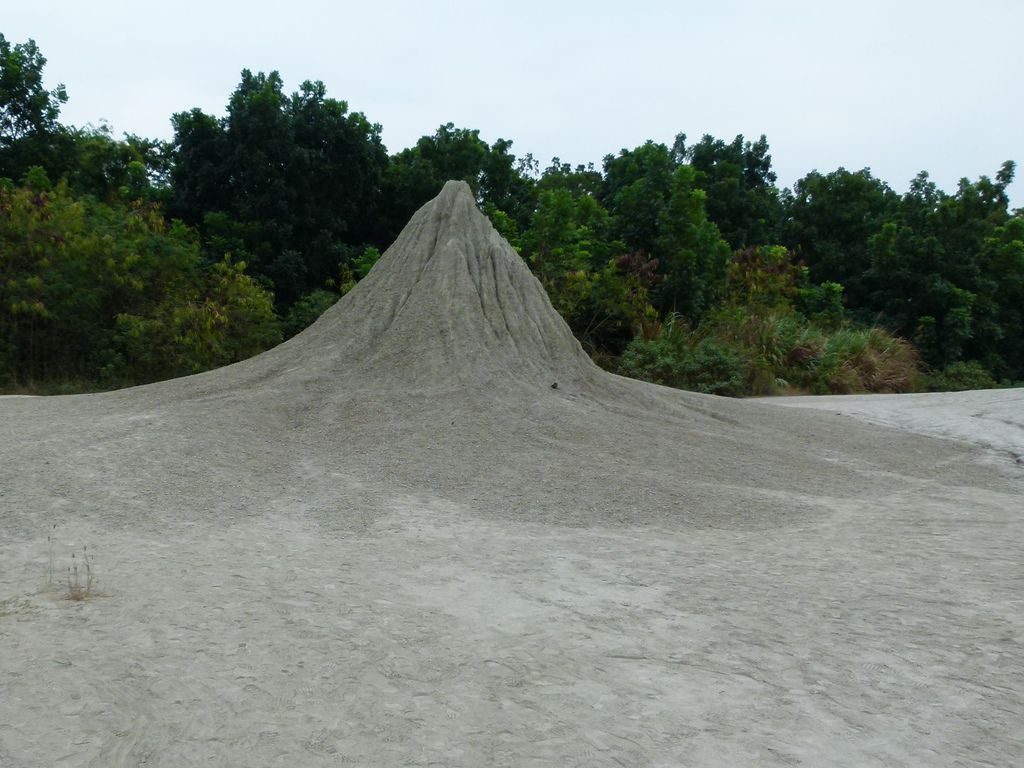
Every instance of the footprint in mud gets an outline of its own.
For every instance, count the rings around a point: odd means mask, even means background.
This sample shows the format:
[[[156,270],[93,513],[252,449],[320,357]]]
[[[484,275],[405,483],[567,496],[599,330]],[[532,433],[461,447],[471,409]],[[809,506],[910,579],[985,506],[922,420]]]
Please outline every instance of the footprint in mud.
[[[840,679],[857,683],[871,685],[881,682],[893,675],[893,669],[884,664],[869,662],[862,662],[850,667],[844,667],[835,671]]]
[[[274,697],[272,703],[275,710],[294,710],[296,706],[294,698]]]
[[[572,746],[572,756],[579,761],[585,761],[581,765],[590,765],[593,760],[602,750],[597,749],[594,745],[587,742],[575,742]]]
[[[883,676],[888,676],[892,674],[892,669],[884,664],[872,663],[865,663],[860,665],[861,677],[876,679]]]
[[[328,679],[333,677],[340,665],[334,661],[328,661],[319,666],[316,672],[316,676],[323,679]]]
[[[301,697],[303,704],[310,705],[318,705],[326,703],[329,698],[325,689],[319,686],[303,686],[298,689],[297,694],[297,698]]]
[[[525,684],[525,678],[520,669],[508,663],[492,659],[485,659],[484,664],[487,669],[496,672],[503,670],[508,672],[500,680],[501,684],[507,687],[512,687],[516,688],[521,687]]]
[[[547,729],[543,733],[544,740],[557,739],[562,739],[576,732],[577,728],[565,722],[555,722]]]
[[[336,746],[332,743],[329,732],[325,729],[321,729],[310,737],[303,745],[306,750],[314,753],[331,754],[335,754],[337,750]]]

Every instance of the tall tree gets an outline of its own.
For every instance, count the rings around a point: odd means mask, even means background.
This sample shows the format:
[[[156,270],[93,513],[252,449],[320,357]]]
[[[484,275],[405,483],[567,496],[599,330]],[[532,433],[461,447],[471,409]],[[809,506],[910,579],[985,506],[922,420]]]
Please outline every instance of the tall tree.
[[[676,153],[685,157],[687,162],[696,170],[696,185],[706,193],[706,208],[709,219],[717,225],[723,237],[734,250],[756,245],[777,242],[782,213],[778,190],[775,186],[776,176],[771,167],[771,157],[767,140],[763,134],[756,142],[746,141],[740,134],[730,144],[706,134],[695,145],[685,148],[685,135],[681,134],[676,139]]]
[[[52,90],[46,90],[43,85],[43,69],[47,61],[33,40],[13,45],[0,32],[0,176],[19,181],[32,165],[48,165],[58,152],[58,139],[61,129],[58,120],[61,106],[69,99],[62,83]]]
[[[146,204],[104,203],[91,196],[76,197],[65,181],[52,186],[41,168],[30,170],[27,186],[0,185],[0,383],[20,385],[67,379],[112,385],[134,383],[190,373],[231,362],[263,350],[281,338],[269,295],[244,274],[239,263],[203,264],[194,232],[179,222],[168,225],[156,207]]]
[[[601,200],[604,181],[602,173],[592,163],[586,165],[580,164],[574,167],[567,163],[563,163],[560,158],[555,157],[544,171],[537,183],[538,192],[554,189],[564,188],[576,195],[586,194]]]
[[[1016,285],[1022,280],[1015,259],[1006,189],[1013,179],[1014,165],[1006,162],[993,180],[983,176],[975,183],[963,178],[953,196],[942,192],[922,172],[912,183],[895,214],[868,243],[872,261],[864,280],[870,288],[869,307],[883,313],[884,320],[899,333],[914,338],[928,362],[939,368],[964,360],[976,360],[1000,375],[1012,374],[1016,365],[1002,356],[1002,351],[1019,332],[1017,308],[1008,305],[1016,302]]]
[[[696,321],[714,306],[724,290],[731,250],[714,223],[709,220],[705,210],[706,193],[696,187],[696,171],[690,166],[681,165],[672,175],[669,198],[659,217],[659,230],[654,253],[660,264],[664,280],[656,294],[656,305],[663,313],[676,312]]]
[[[595,197],[579,186],[559,183],[545,184],[542,178],[536,209],[522,239],[522,253],[546,289],[553,304],[586,348],[599,356],[620,354],[651,313],[647,297],[647,288],[653,280],[653,265],[643,257],[627,258],[624,244],[611,238],[611,216]],[[550,171],[565,180],[561,167]]]
[[[174,130],[171,213],[201,227],[208,256],[217,261],[230,244],[232,256],[248,259],[251,272],[272,282],[279,306],[287,307],[304,292],[319,288],[337,273],[339,262],[354,259],[373,238],[387,155],[380,138],[380,126],[369,122],[362,113],[350,113],[346,102],[329,98],[322,82],[306,81],[289,97],[277,71],[266,74],[243,70],[239,84],[229,100],[226,116],[218,119],[197,110],[174,115]]]
[[[170,176],[172,191],[168,208],[170,214],[191,224],[200,224],[207,212],[226,211],[230,206],[230,196],[225,177],[224,160],[228,152],[228,142],[225,129],[220,120],[195,108],[189,111],[174,114],[171,119],[174,135],[172,147],[173,164]]]
[[[517,159],[511,152],[512,141],[500,138],[489,146],[479,135],[479,130],[458,128],[451,122],[439,127],[433,135],[421,137],[414,146],[401,151],[392,157],[385,180],[384,209],[380,240],[387,246],[415,210],[434,197],[448,180],[457,179],[467,181],[481,205],[490,204],[510,217],[519,229],[528,225],[535,201],[534,182],[530,175],[533,168],[532,158]]]
[[[813,171],[796,183],[792,192],[785,200],[786,225],[783,240],[809,268],[811,279],[818,284],[827,281],[843,284],[851,307],[867,306],[868,287],[865,283],[865,276],[871,263],[868,241],[881,230],[883,224],[893,218],[900,204],[899,196],[882,181],[874,177],[868,169],[853,172],[841,168],[827,175]]]
[[[600,200],[614,215],[614,234],[625,242],[630,250],[652,254],[656,249],[662,212],[672,192],[672,178],[680,160],[666,145],[649,141],[633,150],[622,149],[617,156],[609,155],[604,158],[604,183]]]
[[[983,327],[992,329],[990,333],[978,334],[972,341],[971,351],[974,357],[988,367],[998,378],[1024,382],[1024,215],[1019,213],[1004,224],[994,228],[984,240],[979,257],[981,271],[994,285],[991,316],[984,318]]]
[[[499,138],[489,148],[481,176],[480,200],[485,204],[489,203],[510,216],[519,227],[525,227],[529,221],[536,205],[536,182],[534,177],[539,167],[531,154],[519,159],[511,152],[513,141]]]
[[[709,221],[705,208],[706,194],[696,185],[697,171],[692,167],[684,164],[679,142],[674,149],[649,141],[633,150],[623,150],[616,156],[607,156],[604,161],[605,176],[602,197],[614,217],[614,234],[625,243],[629,251],[640,252],[656,260],[661,281],[653,293],[654,305],[664,314],[677,312],[695,320],[709,309],[723,287],[730,250],[714,223]]]

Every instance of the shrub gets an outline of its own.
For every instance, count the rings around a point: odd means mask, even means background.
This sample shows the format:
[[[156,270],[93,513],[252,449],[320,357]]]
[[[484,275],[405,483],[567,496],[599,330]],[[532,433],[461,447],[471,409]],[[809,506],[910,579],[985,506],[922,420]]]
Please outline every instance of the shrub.
[[[898,393],[914,391],[919,388],[921,381],[918,354],[911,344],[877,327],[856,329],[843,328],[828,336],[823,355],[816,366],[810,390],[820,393],[842,394],[864,392]]]
[[[673,387],[711,394],[738,396],[745,392],[746,363],[740,351],[726,341],[709,337],[701,338],[693,334],[682,319],[673,316],[653,339],[637,338],[629,345],[619,363],[619,372],[624,375]]]
[[[911,345],[879,328],[842,328],[831,333],[786,308],[776,309],[730,307],[713,314],[695,330],[679,320],[669,321],[652,339],[633,341],[620,361],[620,374],[680,388],[722,395],[761,395],[797,391],[819,394],[866,392],[912,392],[921,385],[917,353]]]
[[[980,363],[976,361],[960,361],[947,366],[944,370],[931,373],[927,378],[927,388],[932,391],[962,391],[994,388],[999,386],[989,371]]]
[[[290,338],[296,335],[309,326],[340,299],[340,294],[328,290],[318,289],[304,295],[297,300],[289,310],[282,322],[284,338]]]

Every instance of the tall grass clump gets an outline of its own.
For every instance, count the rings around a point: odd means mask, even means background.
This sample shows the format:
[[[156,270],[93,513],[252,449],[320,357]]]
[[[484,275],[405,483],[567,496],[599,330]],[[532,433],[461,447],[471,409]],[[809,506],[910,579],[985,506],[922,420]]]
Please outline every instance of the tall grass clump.
[[[866,392],[900,393],[914,391],[919,388],[922,380],[918,354],[911,344],[878,327],[862,328],[843,328],[829,335],[811,387],[812,391],[839,394]]]
[[[80,555],[73,551],[70,556],[70,562],[66,568],[65,578],[58,581],[55,576],[55,532],[57,528],[57,523],[51,525],[51,531],[47,537],[48,547],[48,576],[47,585],[49,589],[59,586],[63,588],[63,597],[68,600],[75,601],[85,601],[94,595],[95,575],[92,556],[87,545],[83,545]]]

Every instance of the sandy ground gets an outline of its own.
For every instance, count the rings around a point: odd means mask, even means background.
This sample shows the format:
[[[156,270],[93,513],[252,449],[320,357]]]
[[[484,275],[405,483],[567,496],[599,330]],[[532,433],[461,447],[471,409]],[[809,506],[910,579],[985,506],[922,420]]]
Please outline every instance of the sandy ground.
[[[1019,424],[1021,391],[810,402],[826,411],[681,393],[604,374],[588,363],[523,267],[476,214],[468,190],[452,185],[421,212],[368,278],[306,333],[254,360],[201,376],[104,395],[0,399],[0,766],[160,766],[1009,766],[1024,753],[1024,470],[1015,458]],[[67,568],[87,545],[97,578],[92,597],[67,601]],[[917,434],[938,429],[957,440]]]
[[[992,452],[997,460],[1008,457],[1018,463],[1024,463],[1024,388],[986,390],[969,392],[898,395],[796,397],[761,399],[781,405],[815,408],[857,418],[861,420],[914,432],[970,442]]]

